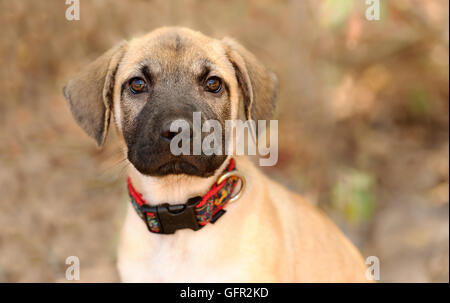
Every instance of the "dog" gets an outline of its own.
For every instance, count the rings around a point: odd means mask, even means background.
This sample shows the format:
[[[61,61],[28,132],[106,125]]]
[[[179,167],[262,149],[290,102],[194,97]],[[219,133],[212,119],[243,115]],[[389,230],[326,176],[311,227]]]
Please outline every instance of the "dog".
[[[64,87],[64,95],[75,119],[85,132],[101,146],[104,142],[108,131],[111,115],[129,162],[128,187],[130,199],[118,249],[118,268],[121,280],[125,282],[367,282],[365,274],[366,266],[359,252],[335,225],[327,217],[301,197],[266,177],[247,157],[223,154],[173,155],[170,151],[170,142],[178,133],[169,126],[173,121],[181,119],[192,124],[192,112],[200,112],[203,119],[213,119],[224,125],[226,120],[269,120],[273,111],[278,89],[277,77],[239,43],[230,38],[214,39],[187,28],[165,27],[153,31],[143,36],[119,43],[86,67]]]

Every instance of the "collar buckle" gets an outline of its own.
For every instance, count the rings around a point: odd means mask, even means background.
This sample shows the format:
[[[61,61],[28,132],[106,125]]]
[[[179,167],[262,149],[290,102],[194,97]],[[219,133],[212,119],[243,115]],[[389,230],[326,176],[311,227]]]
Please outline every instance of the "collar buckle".
[[[151,207],[152,206],[144,205],[141,208],[144,213],[149,212],[153,212],[157,215],[161,230],[160,233],[167,234],[172,234],[179,229],[189,228],[195,231],[201,228],[201,227],[197,221],[195,210],[195,206],[201,201],[201,197],[195,197],[190,199],[184,204],[171,205],[167,203]]]

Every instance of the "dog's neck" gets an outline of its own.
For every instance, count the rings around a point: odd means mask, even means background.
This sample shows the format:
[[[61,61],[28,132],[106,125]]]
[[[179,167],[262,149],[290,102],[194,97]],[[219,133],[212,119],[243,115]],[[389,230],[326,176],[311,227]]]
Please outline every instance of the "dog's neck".
[[[211,187],[218,179],[229,163],[230,157],[227,157],[226,161],[216,170],[213,176],[205,178],[193,176],[181,175],[172,175],[161,177],[154,177],[143,175],[135,169],[133,165],[130,165],[129,174],[134,186],[138,192],[142,194],[142,198],[150,205],[154,205],[163,203],[176,204],[184,203],[190,198],[197,196],[202,196],[208,192]]]

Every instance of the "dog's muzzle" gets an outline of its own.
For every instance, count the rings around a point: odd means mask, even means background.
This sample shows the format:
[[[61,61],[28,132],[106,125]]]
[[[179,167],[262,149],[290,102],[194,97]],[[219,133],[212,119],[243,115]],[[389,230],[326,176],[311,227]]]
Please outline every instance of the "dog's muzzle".
[[[162,176],[172,174],[183,174],[204,177],[208,177],[214,174],[226,159],[226,154],[218,155],[214,154],[210,155],[206,155],[201,152],[200,155],[193,155],[194,145],[194,136],[191,118],[167,118],[162,121],[150,121],[147,125],[141,126],[129,137],[134,136],[133,143],[128,145],[128,159],[141,174],[152,176]],[[175,155],[171,148],[171,143],[174,138],[182,132],[180,128],[179,132],[171,130],[171,124],[177,120],[185,120],[189,126],[189,131],[182,138],[188,142],[189,148],[187,155],[183,153]],[[202,136],[206,134],[199,134]]]

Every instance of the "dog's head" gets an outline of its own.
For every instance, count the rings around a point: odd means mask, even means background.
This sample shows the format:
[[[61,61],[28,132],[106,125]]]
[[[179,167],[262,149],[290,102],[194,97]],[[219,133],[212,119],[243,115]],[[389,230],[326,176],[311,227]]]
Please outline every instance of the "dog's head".
[[[220,155],[173,155],[170,150],[170,140],[177,134],[170,130],[171,122],[181,119],[192,125],[193,112],[201,112],[202,121],[217,120],[225,131],[225,120],[234,120],[243,117],[249,120],[268,120],[272,114],[277,90],[277,81],[275,75],[266,69],[257,59],[238,43],[230,39],[216,40],[190,30],[181,28],[162,28],[142,37],[115,46],[81,71],[79,75],[65,86],[64,93],[74,117],[81,127],[102,146],[108,130],[111,115],[126,144],[129,160],[139,172],[146,175],[155,176],[174,174],[184,174],[205,177],[212,175],[226,159],[225,152]]]

